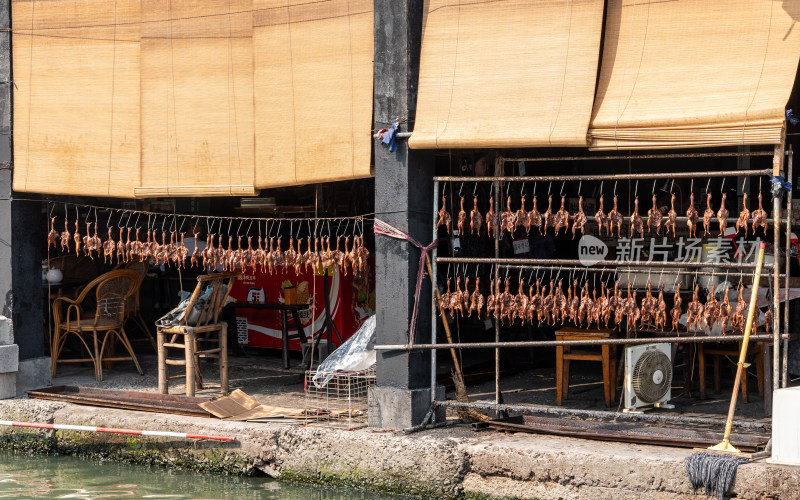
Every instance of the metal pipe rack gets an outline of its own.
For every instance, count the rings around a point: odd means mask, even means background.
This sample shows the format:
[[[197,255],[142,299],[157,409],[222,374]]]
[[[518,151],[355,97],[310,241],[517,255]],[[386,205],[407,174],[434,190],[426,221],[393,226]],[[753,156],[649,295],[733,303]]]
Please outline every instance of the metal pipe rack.
[[[500,342],[500,321],[494,321],[494,342],[437,344],[438,319],[437,312],[439,308],[432,293],[431,340],[429,344],[376,345],[377,350],[397,350],[420,349],[430,351],[431,402],[433,406],[467,407],[479,409],[531,411],[529,406],[502,405],[500,389],[500,348],[538,347],[562,345],[629,345],[656,342],[700,343],[705,342],[737,342],[743,338],[739,335],[715,336],[682,336],[571,341],[534,341]],[[494,235],[494,258],[439,257],[437,249],[432,249],[432,281],[437,284],[438,264],[489,264],[494,266],[494,279],[500,279],[500,269],[550,269],[554,271],[569,266],[589,272],[628,272],[634,270],[629,268],[652,268],[685,270],[686,274],[722,276],[726,274],[743,277],[750,274],[744,271],[756,268],[753,263],[715,262],[631,262],[601,261],[590,267],[583,267],[579,259],[526,259],[500,258],[501,229],[497,223]],[[495,400],[494,404],[480,403],[462,403],[436,400],[436,382],[437,350],[450,348],[465,349],[495,349]],[[571,157],[544,157],[498,158],[499,167],[508,162],[635,160],[772,156],[772,168],[718,171],[664,172],[646,174],[647,180],[772,176],[781,175],[784,155],[788,154],[788,173],[791,180],[792,153],[778,144],[773,151],[693,153]],[[434,176],[433,219],[432,239],[438,239],[436,223],[440,201],[440,184],[447,183],[491,182],[494,186],[493,195],[495,207],[501,207],[503,183],[563,181],[633,181],[631,174],[606,174],[598,175],[488,176],[481,177]],[[773,384],[768,389],[778,388],[780,380],[786,385],[786,347],[783,354],[783,372],[779,371],[780,340],[784,340],[784,347],[788,344],[788,299],[785,306],[783,335],[780,331],[779,294],[773,293],[773,334],[752,335],[751,339],[770,343],[773,348],[772,357]],[[775,197],[771,216],[767,221],[773,231],[773,246],[778,249],[781,224],[787,225],[786,260],[788,264],[788,250],[791,227],[791,196],[788,196],[786,216],[781,215],[780,197]],[[772,263],[765,263],[764,268],[772,273],[772,290],[780,290],[780,280],[784,278],[787,294],[789,282],[788,266],[783,274],[775,258]],[[642,420],[670,420],[703,423],[719,423],[713,419],[690,419],[658,415],[640,416]],[[549,409],[560,414],[622,415],[615,412],[601,411]],[[768,347],[765,351],[765,362],[770,354]],[[684,222],[687,217],[678,217],[678,221]],[[712,266],[717,272],[704,269]],[[761,278],[769,278],[766,272]]]

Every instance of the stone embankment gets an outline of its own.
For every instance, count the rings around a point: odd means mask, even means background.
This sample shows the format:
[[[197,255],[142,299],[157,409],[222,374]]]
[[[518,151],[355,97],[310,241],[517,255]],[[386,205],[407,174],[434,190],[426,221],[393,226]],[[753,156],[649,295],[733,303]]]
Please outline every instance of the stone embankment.
[[[283,480],[355,487],[436,498],[613,499],[654,499],[699,498],[693,495],[684,471],[683,460],[691,450],[588,441],[578,439],[485,431],[476,433],[466,428],[449,428],[410,434],[364,429],[351,431],[277,424],[248,423],[90,407],[54,402],[22,399],[0,401],[0,419],[228,435],[238,438],[235,443],[203,442],[132,436],[13,428],[0,428],[0,447],[193,469],[223,473],[264,474]],[[772,465],[762,462],[741,465],[734,490],[738,498],[799,498],[800,468]]]

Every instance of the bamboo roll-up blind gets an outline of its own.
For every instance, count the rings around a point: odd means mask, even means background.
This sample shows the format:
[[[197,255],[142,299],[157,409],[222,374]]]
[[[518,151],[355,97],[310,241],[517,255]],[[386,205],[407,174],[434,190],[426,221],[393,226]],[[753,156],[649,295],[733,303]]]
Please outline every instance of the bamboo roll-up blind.
[[[138,197],[168,196],[223,195],[254,195],[254,161],[252,0],[142,0],[142,61],[141,84],[142,106],[142,185],[135,190]]]
[[[14,191],[75,195],[132,197],[140,181],[139,19],[140,15],[140,0],[76,0],[72,1],[12,0],[13,19],[14,125]]]
[[[350,179],[370,176],[373,66],[373,0],[329,0],[322,2],[309,2],[305,0],[254,0],[253,33],[255,81],[256,188],[262,188]]]
[[[416,118],[409,145],[414,148],[535,147],[544,146],[585,146],[597,74],[604,4],[602,0],[425,0],[424,21]]]
[[[645,149],[760,144],[773,144],[781,142],[785,106],[793,86],[800,53],[800,0],[684,0],[667,2],[656,0],[609,0],[601,72],[590,131],[593,149]]]

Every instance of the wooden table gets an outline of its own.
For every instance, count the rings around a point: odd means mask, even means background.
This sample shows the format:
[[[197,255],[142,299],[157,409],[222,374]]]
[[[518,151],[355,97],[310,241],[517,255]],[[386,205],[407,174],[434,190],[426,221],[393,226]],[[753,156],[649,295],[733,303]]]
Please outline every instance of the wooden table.
[[[569,377],[569,365],[571,360],[601,361],[604,384],[605,403],[608,408],[614,403],[616,392],[616,345],[603,344],[600,352],[589,350],[590,346],[575,348],[571,346],[557,345],[556,350],[557,378],[556,382],[557,404],[561,405],[568,395]],[[588,340],[596,340],[613,338],[613,330],[607,329],[592,329],[588,330],[573,328],[561,328],[554,333],[557,341]]]
[[[275,310],[279,311],[281,316],[282,346],[282,354],[284,369],[290,369],[289,358],[289,340],[297,338],[302,343],[306,343],[307,339],[299,316],[299,311],[305,310],[309,310],[309,304],[304,304],[288,305],[283,303],[275,302],[262,303],[236,302],[232,305],[236,309]],[[293,326],[297,333],[293,334],[289,334],[289,329],[288,314],[292,314]]]

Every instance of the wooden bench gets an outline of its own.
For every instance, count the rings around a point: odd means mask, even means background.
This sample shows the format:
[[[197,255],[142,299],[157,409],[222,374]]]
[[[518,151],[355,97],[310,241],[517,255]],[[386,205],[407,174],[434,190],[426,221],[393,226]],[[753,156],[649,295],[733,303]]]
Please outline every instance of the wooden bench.
[[[603,344],[598,352],[594,346],[556,346],[556,382],[557,404],[561,405],[568,395],[571,360],[598,361],[602,363],[602,368],[604,387],[605,404],[608,408],[615,402],[616,388],[616,345]],[[563,328],[554,332],[557,341],[590,340],[598,340],[613,338],[613,330],[607,329],[599,329],[585,330],[574,328]]]

